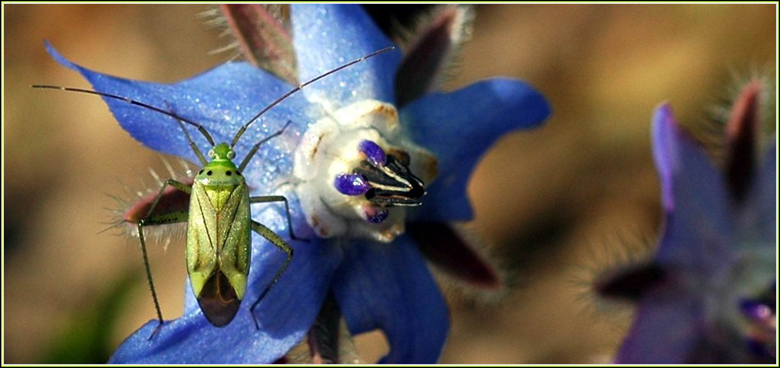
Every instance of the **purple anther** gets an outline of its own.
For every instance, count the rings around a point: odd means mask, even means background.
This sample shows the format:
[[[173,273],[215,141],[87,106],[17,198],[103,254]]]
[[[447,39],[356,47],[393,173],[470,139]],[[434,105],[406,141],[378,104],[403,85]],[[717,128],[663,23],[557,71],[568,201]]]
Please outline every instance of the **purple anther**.
[[[375,166],[384,166],[386,161],[386,157],[385,152],[378,144],[372,141],[368,140],[363,140],[358,147],[359,151],[364,154],[371,164]]]
[[[387,210],[382,209],[378,209],[369,205],[363,206],[363,207],[363,208],[367,221],[374,224],[378,224],[383,222],[388,217],[389,213]]]
[[[367,192],[371,187],[365,178],[360,174],[352,173],[354,174],[338,174],[334,181],[335,188],[341,193],[350,196],[354,196],[361,195]]]
[[[748,300],[743,300],[740,304],[740,308],[745,315],[753,321],[762,322],[774,317],[773,316],[773,313],[769,306],[754,300]]]

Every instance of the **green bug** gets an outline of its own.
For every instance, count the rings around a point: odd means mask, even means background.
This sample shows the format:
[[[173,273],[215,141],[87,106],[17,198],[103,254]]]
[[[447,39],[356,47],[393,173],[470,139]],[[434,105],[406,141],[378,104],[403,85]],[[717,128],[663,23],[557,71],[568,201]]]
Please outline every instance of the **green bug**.
[[[250,197],[245,179],[241,174],[263,143],[282,134],[289,124],[255,144],[239,165],[234,162],[235,154],[233,148],[249,126],[269,110],[306,86],[338,71],[394,48],[388,47],[342,65],[295,87],[264,108],[238,130],[230,144],[224,143],[216,144],[210,134],[202,125],[155,106],[113,94],[78,88],[34,84],[32,88],[43,88],[91,94],[118,100],[155,111],[176,119],[203,168],[195,177],[191,186],[169,178],[161,188],[145,217],[137,225],[146,273],[159,323],[152,336],[161,328],[164,322],[152,278],[143,231],[144,227],[175,223],[188,222],[186,254],[188,275],[201,310],[208,321],[216,327],[226,326],[235,318],[246,291],[251,255],[251,231],[255,232],[286,253],[286,259],[271,281],[260,294],[249,309],[258,330],[259,326],[254,310],[285,272],[293,257],[293,248],[281,237],[264,225],[251,219],[250,203],[284,202],[290,238],[302,240],[294,235],[288,201],[285,196],[260,196]],[[152,214],[169,185],[190,195],[189,211]],[[184,127],[185,123],[195,127],[206,139],[213,148],[208,151],[208,161]]]

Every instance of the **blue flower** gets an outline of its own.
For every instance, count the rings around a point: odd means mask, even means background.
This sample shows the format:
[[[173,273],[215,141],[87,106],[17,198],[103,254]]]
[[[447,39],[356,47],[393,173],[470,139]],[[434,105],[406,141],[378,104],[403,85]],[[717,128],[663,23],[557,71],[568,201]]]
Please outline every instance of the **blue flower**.
[[[397,49],[347,68],[311,85],[271,109],[250,127],[235,147],[239,161],[256,143],[291,122],[285,133],[263,145],[244,173],[252,195],[286,194],[291,203],[294,231],[308,242],[289,239],[284,207],[271,205],[252,205],[253,218],[285,237],[296,252],[289,268],[254,311],[261,329],[256,328],[248,309],[282,264],[284,254],[260,237],[254,236],[248,290],[237,316],[227,327],[215,328],[203,317],[188,283],[184,316],[166,322],[153,339],[148,339],[158,322],[152,320],[126,339],[112,358],[111,363],[270,363],[283,356],[307,334],[325,301],[333,295],[352,335],[379,329],[385,334],[391,350],[381,361],[389,363],[436,363],[449,329],[448,308],[426,264],[418,241],[440,224],[471,219],[472,212],[466,193],[466,183],[478,159],[498,138],[512,130],[537,127],[549,114],[549,106],[541,95],[523,82],[501,78],[482,81],[453,93],[433,92],[422,96],[396,110],[394,84],[402,57]],[[133,81],[94,72],[70,62],[48,47],[57,62],[80,72],[98,91],[129,97],[203,124],[217,142],[229,142],[240,126],[293,86],[267,72],[242,62],[226,63],[199,76],[170,85]],[[305,81],[350,60],[393,45],[358,6],[292,5],[291,22],[299,81]],[[156,112],[113,99],[104,99],[123,128],[148,148],[198,162],[175,120]],[[400,191],[376,183],[387,179],[386,170],[406,173],[393,184],[414,186]],[[203,151],[211,147],[193,128],[190,134]],[[404,207],[400,201],[423,202],[419,207]],[[413,238],[407,228],[423,234]],[[416,187],[417,179],[426,187]]]
[[[725,129],[724,160],[722,170],[674,119],[669,105],[659,106],[653,119],[654,156],[661,183],[665,222],[657,253],[651,262],[633,269],[611,284],[635,289],[623,295],[638,297],[639,304],[635,320],[616,358],[617,363],[658,364],[768,363],[776,361],[776,174],[776,138],[766,147],[760,137],[760,83],[754,82],[747,85],[735,103]]]

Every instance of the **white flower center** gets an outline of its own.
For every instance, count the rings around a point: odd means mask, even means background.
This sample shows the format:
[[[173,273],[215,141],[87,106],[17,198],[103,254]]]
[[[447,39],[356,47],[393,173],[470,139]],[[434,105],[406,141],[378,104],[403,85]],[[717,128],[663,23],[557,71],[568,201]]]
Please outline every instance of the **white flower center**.
[[[374,100],[364,100],[352,104],[318,120],[306,131],[295,153],[294,164],[295,189],[308,223],[320,237],[344,236],[354,238],[367,238],[388,243],[404,231],[405,207],[422,204],[425,186],[437,176],[437,160],[431,153],[416,145],[404,135],[398,120],[398,113],[393,105]]]

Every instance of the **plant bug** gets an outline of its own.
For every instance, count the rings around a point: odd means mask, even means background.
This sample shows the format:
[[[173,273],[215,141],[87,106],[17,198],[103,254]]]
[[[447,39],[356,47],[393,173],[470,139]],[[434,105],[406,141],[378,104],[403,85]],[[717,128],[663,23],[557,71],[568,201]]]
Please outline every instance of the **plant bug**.
[[[146,273],[159,323],[150,338],[154,336],[164,323],[152,277],[143,230],[147,226],[187,222],[187,235],[186,256],[189,278],[201,310],[208,321],[216,327],[223,327],[230,323],[236,315],[247,288],[251,251],[251,231],[255,232],[286,253],[285,261],[270,282],[250,307],[255,326],[259,329],[259,324],[254,313],[255,308],[285,272],[293,256],[293,248],[281,237],[264,225],[251,219],[250,203],[284,202],[290,238],[297,240],[303,240],[294,236],[288,201],[285,196],[275,195],[250,197],[247,185],[241,173],[264,143],[282,134],[289,125],[289,121],[279,130],[256,143],[238,166],[234,161],[236,154],[233,149],[249,126],[269,110],[306,86],[343,69],[395,48],[388,47],[341,65],[293,88],[272,102],[253,117],[236,132],[230,144],[225,142],[216,144],[209,132],[200,124],[177,115],[170,111],[122,96],[86,89],[46,85],[32,85],[33,88],[55,89],[95,95],[118,100],[163,114],[175,119],[181,128],[191,148],[203,167],[189,185],[170,178],[164,183],[151,205],[146,216],[137,223],[137,227]],[[189,211],[153,213],[156,206],[169,186],[190,195]],[[212,147],[205,157],[185,128],[185,123],[196,128]]]

